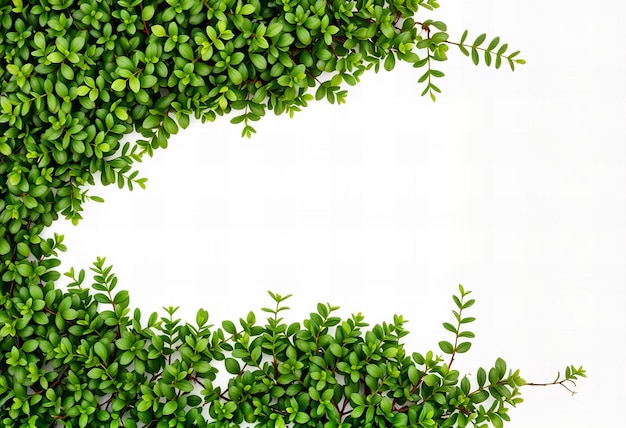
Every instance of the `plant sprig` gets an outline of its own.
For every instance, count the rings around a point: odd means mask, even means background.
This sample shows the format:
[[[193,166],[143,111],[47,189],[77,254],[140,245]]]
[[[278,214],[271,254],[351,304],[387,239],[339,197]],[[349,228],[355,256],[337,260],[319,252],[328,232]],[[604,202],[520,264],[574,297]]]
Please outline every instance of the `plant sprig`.
[[[459,42],[459,43],[448,41],[449,44],[457,45],[460,51],[466,56],[471,57],[472,61],[475,65],[479,65],[482,52],[484,62],[488,67],[494,63],[496,69],[500,68],[504,59],[507,63],[513,72],[516,64],[526,64],[525,60],[516,57],[520,54],[519,50],[507,54],[508,43],[501,43],[500,37],[493,38],[486,47],[482,46],[487,39],[487,35],[483,33],[476,37],[473,43],[469,44],[465,43],[468,35],[468,30],[465,30]]]
[[[451,367],[457,353],[466,353],[471,347],[471,341],[459,341],[464,338],[469,339],[476,337],[474,333],[470,331],[462,331],[460,326],[474,322],[475,317],[463,317],[463,311],[469,308],[475,303],[475,299],[465,299],[471,292],[464,289],[462,285],[459,285],[459,296],[453,294],[453,299],[457,309],[452,311],[456,322],[456,326],[448,322],[443,323],[444,328],[454,334],[454,344],[444,340],[438,343],[440,349],[446,354],[450,354],[450,359],[447,368]]]

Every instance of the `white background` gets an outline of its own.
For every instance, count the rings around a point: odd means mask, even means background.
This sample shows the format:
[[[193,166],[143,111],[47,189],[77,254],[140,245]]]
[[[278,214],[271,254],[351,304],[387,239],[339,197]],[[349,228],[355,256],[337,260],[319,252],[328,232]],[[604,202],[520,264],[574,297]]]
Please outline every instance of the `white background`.
[[[511,413],[509,428],[620,426],[619,409],[623,406],[626,255],[626,91],[624,80],[626,73],[626,7],[622,1],[484,1],[443,2],[439,10],[417,16],[444,20],[454,41],[469,27],[471,40],[481,32],[500,37],[529,62],[514,72],[476,67],[454,48],[441,68],[448,75],[438,83],[444,92],[435,104],[420,96],[419,71],[402,65],[391,73],[368,74],[350,92],[346,106],[315,103],[294,118],[269,116],[257,125],[258,133],[252,140],[239,138],[240,128],[224,120],[204,125],[196,124],[170,141],[170,147],[137,166],[149,180],[148,191],[94,188],[91,192],[106,197],[105,205],[88,203],[84,221],[76,228],[62,220],[52,229],[65,234],[69,251],[63,256],[64,266],[88,267],[98,254],[114,265],[122,287],[131,291],[131,304],[147,313],[168,305],[180,305],[182,319],[192,321],[199,306],[208,310],[214,323],[239,317],[270,303],[266,290],[293,294],[288,321],[301,321],[320,301],[340,305],[342,317],[361,310],[370,322],[390,321],[396,312],[410,320],[407,347],[411,351],[437,350],[437,341],[448,337],[440,322],[451,320],[452,295],[460,283],[473,291],[476,338],[472,350],[454,363],[464,374],[491,363],[500,355],[529,381],[549,381],[568,364],[584,365],[590,377],[580,383],[575,397],[562,388],[522,388],[526,401]]]

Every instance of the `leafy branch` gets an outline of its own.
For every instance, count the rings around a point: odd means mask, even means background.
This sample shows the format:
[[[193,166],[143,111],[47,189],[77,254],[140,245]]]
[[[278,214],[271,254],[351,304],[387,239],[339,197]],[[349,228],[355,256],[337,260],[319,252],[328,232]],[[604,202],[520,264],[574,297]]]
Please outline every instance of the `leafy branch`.
[[[140,309],[129,319],[129,297],[126,291],[116,291],[118,280],[104,258],[97,259],[92,268],[92,288],[81,287],[89,280],[84,270],[68,272],[70,294],[65,295],[52,289],[21,288],[13,300],[16,308],[32,314],[40,325],[55,324],[58,331],[42,338],[16,342],[6,351],[4,363],[10,376],[21,378],[40,395],[32,404],[21,384],[6,383],[0,374],[0,389],[8,398],[0,400],[0,420],[6,424],[17,420],[23,425],[34,416],[39,425],[48,426],[62,420],[68,426],[123,426],[134,426],[131,421],[140,421],[147,426],[185,425],[215,428],[252,424],[271,427],[332,426],[338,428],[366,426],[462,428],[468,426],[500,428],[509,418],[507,410],[521,402],[519,387],[526,385],[561,385],[567,388],[579,377],[585,377],[584,369],[571,366],[552,383],[527,383],[500,358],[487,370],[480,367],[476,373],[477,386],[472,389],[470,379],[451,368],[455,355],[467,352],[474,334],[464,327],[475,319],[465,313],[475,302],[461,285],[454,301],[454,322],[442,325],[456,337],[453,342],[441,341],[438,346],[451,357],[448,363],[431,351],[407,353],[401,340],[408,334],[403,316],[395,315],[392,322],[368,326],[360,313],[343,320],[333,314],[339,307],[320,303],[305,321],[288,324],[284,317],[290,295],[268,292],[275,305],[260,309],[269,314],[265,326],[257,325],[254,311],[239,319],[240,329],[230,320],[222,321],[221,328],[213,329],[207,310],[199,309],[194,326],[175,318],[178,307],[164,308],[167,314],[157,321],[157,313],[150,315],[147,326],[142,326]],[[219,371],[214,361],[223,361],[227,375],[226,386],[213,385]],[[112,305],[113,310],[99,310],[98,305]],[[0,333],[10,336],[13,332],[5,327]],[[9,319],[0,313],[0,320],[6,325]]]
[[[466,353],[471,347],[471,342],[468,341],[460,342],[460,338],[474,338],[475,334],[470,331],[461,331],[461,326],[475,321],[475,317],[463,317],[463,310],[470,308],[475,303],[475,299],[465,299],[471,292],[464,289],[462,285],[459,285],[459,296],[453,295],[454,302],[458,310],[453,310],[452,312],[456,321],[456,325],[447,322],[443,323],[444,328],[454,334],[454,345],[448,341],[441,341],[437,344],[443,352],[450,355],[450,359],[447,368],[451,367],[457,353]]]
[[[446,41],[446,43],[458,46],[459,50],[466,56],[471,56],[472,61],[477,66],[480,62],[480,52],[482,52],[485,64],[490,67],[495,56],[495,68],[498,69],[501,67],[503,59],[507,61],[512,71],[515,71],[515,64],[526,64],[525,60],[516,57],[520,54],[519,50],[513,52],[509,54],[505,54],[508,48],[508,43],[501,44],[500,37],[494,37],[486,47],[482,47],[487,37],[485,33],[481,34],[470,44],[464,43],[468,35],[468,30],[465,30],[459,42]]]
[[[464,43],[468,35],[468,29],[464,32],[459,42],[450,41],[446,24],[439,21],[427,20],[423,22],[414,22],[414,26],[418,27],[420,31],[414,36],[416,41],[415,46],[417,50],[425,50],[426,54],[422,59],[415,55],[411,57],[415,68],[425,67],[425,71],[417,81],[426,84],[421,96],[429,95],[432,101],[436,101],[436,94],[441,93],[440,89],[434,82],[434,78],[441,78],[445,76],[444,72],[434,68],[434,62],[441,62],[447,60],[448,45],[456,45],[465,56],[470,56],[475,66],[480,63],[481,53],[487,66],[494,64],[496,69],[500,68],[503,60],[507,61],[513,72],[516,64],[525,64],[525,60],[518,58],[520,50],[507,54],[508,44],[501,44],[499,37],[494,37],[486,47],[482,46],[487,38],[486,34],[479,35],[472,44]],[[392,51],[385,62],[385,69],[391,70],[396,62],[388,61],[394,57]],[[396,28],[399,32],[403,29]],[[421,35],[425,32],[425,37]]]
[[[561,380],[561,374],[559,371],[556,378],[553,382],[545,383],[534,383],[530,382],[524,384],[530,386],[544,386],[559,385],[563,387],[567,390],[573,395],[577,392],[571,388],[576,385],[576,381],[580,378],[586,378],[586,370],[582,366],[578,367],[571,365],[565,368],[564,374],[564,378]]]

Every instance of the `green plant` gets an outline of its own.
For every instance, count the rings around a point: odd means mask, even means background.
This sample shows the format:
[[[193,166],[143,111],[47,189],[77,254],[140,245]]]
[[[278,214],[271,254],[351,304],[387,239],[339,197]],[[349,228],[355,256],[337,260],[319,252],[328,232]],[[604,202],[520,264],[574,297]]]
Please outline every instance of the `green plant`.
[[[208,312],[199,310],[194,326],[175,318],[176,308],[167,308],[164,318],[152,313],[144,325],[139,308],[131,314],[128,292],[116,290],[117,279],[103,258],[95,261],[91,287],[84,287],[85,271],[66,273],[71,281],[66,291],[57,288],[59,253],[65,250],[61,234],[46,238],[43,232],[61,215],[77,224],[86,201],[103,201],[87,191],[96,181],[130,188],[146,185],[131,165],[167,145],[169,136],[188,126],[192,116],[204,122],[232,113],[231,123],[243,125],[243,136],[254,134],[253,123],[270,111],[292,115],[314,99],[344,103],[347,85],[355,85],[366,70],[392,70],[399,59],[421,69],[419,81],[433,101],[440,88],[433,82],[444,75],[434,65],[446,59],[449,45],[455,45],[475,63],[515,66],[524,62],[496,37],[484,48],[485,34],[468,44],[466,31],[458,43],[449,39],[444,22],[429,19],[415,21],[414,14],[438,8],[435,0],[283,0],[263,2],[256,0],[120,0],[42,0],[32,3],[0,1],[0,302],[0,421],[10,427],[70,426],[236,426],[244,421],[259,426],[429,426],[502,425],[506,407],[518,403],[517,387],[524,383],[516,372],[507,372],[502,359],[488,372],[478,370],[476,390],[450,368],[456,354],[468,351],[470,333],[459,329],[468,321],[459,314],[471,304],[460,287],[458,323],[445,325],[456,337],[439,345],[451,358],[447,364],[434,353],[406,355],[399,339],[406,334],[401,316],[362,334],[365,324],[360,314],[344,320],[330,315],[336,308],[322,304],[305,322],[286,325],[280,316],[285,297],[271,294],[276,305],[265,325],[258,325],[253,312],[237,324],[226,320],[218,330],[208,325]],[[232,377],[225,388],[213,385],[223,361]],[[584,375],[584,370],[568,367],[561,386]],[[135,130],[143,137],[134,143],[122,143],[122,138]],[[494,404],[485,409],[479,405],[490,397]]]
[[[178,308],[165,308],[166,317],[152,313],[144,325],[139,308],[130,314],[128,292],[116,291],[117,279],[103,258],[93,264],[92,289],[82,287],[87,278],[85,271],[66,273],[72,279],[67,295],[51,287],[22,289],[13,302],[23,312],[27,306],[45,327],[7,349],[4,362],[9,376],[0,376],[2,420],[6,426],[79,426],[234,427],[248,424],[259,427],[431,427],[502,427],[510,407],[522,402],[519,388],[525,385],[546,385],[526,382],[499,357],[491,368],[478,368],[474,380],[451,368],[456,355],[469,351],[474,333],[466,329],[474,319],[464,312],[475,303],[461,285],[454,299],[453,323],[442,324],[454,336],[452,341],[439,341],[441,351],[449,356],[448,361],[431,351],[424,354],[407,352],[400,340],[408,334],[403,316],[395,315],[392,322],[379,324],[368,330],[361,313],[344,320],[332,314],[339,308],[322,303],[302,322],[287,323],[282,316],[288,297],[269,292],[275,306],[261,309],[269,315],[262,325],[252,311],[236,322],[225,320],[218,329],[208,323],[208,313],[200,308],[192,325],[174,317]],[[550,384],[567,387],[586,372],[571,365]],[[230,373],[225,385],[214,385],[218,372]],[[18,339],[26,327],[16,326]]]
[[[481,51],[488,66],[494,56],[496,69],[505,60],[512,68],[523,61],[496,37],[484,49],[485,34],[466,44],[467,31],[459,42],[450,41],[445,23],[429,19],[415,21],[414,14],[439,7],[435,0],[361,0],[357,1],[293,0],[268,1],[216,0],[196,2],[190,0],[100,1],[44,0],[34,3],[0,1],[0,126],[0,150],[3,204],[0,219],[12,236],[0,241],[0,249],[5,254],[19,242],[28,247],[39,245],[16,237],[19,231],[29,229],[28,238],[38,236],[43,226],[50,226],[59,214],[77,223],[81,219],[82,203],[99,198],[89,195],[84,187],[98,179],[105,185],[115,183],[121,187],[145,186],[145,180],[132,170],[132,163],[167,145],[169,136],[188,126],[191,117],[204,121],[235,112],[230,122],[243,125],[242,135],[250,136],[254,131],[253,124],[269,110],[292,115],[314,99],[343,103],[347,93],[342,84],[355,85],[366,70],[392,70],[398,60],[422,70],[418,80],[433,100],[440,89],[434,82],[445,74],[435,66],[446,59],[449,45],[456,45],[477,64]],[[122,145],[122,137],[135,130],[146,138]]]

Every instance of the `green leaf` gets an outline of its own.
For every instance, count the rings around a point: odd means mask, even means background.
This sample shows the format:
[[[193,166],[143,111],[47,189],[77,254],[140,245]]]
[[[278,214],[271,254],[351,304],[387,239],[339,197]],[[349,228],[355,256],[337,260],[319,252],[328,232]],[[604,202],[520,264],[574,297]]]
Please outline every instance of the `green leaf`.
[[[236,116],[232,118],[230,122],[234,124],[236,124],[244,122],[247,118],[248,116],[245,114],[237,116]]]
[[[447,322],[446,322],[444,323],[443,324],[444,328],[449,331],[455,334],[457,334],[457,328],[451,324]]]
[[[479,63],[479,55],[478,51],[474,48],[471,49],[471,54],[472,60],[475,65],[478,65]]]
[[[410,381],[412,385],[416,385],[419,380],[420,374],[418,370],[415,366],[411,365],[408,370],[408,376]]]
[[[31,276],[33,272],[32,265],[28,262],[23,262],[16,265],[17,272],[23,277],[27,278]]]
[[[502,418],[496,413],[488,413],[489,420],[490,420],[493,425],[494,428],[503,428],[504,424]]]
[[[236,69],[232,67],[228,67],[228,75],[231,82],[236,85],[240,85],[243,81],[243,78],[240,72]]]
[[[143,75],[139,78],[141,85],[142,88],[151,88],[157,85],[158,81],[158,77],[151,75]]]
[[[38,203],[36,199],[29,195],[25,195],[23,198],[24,205],[29,209],[33,209],[33,208],[37,207]]]
[[[39,345],[39,341],[36,339],[29,339],[24,342],[21,347],[24,352],[29,353],[33,352],[37,349]]]
[[[499,378],[503,378],[505,376],[506,372],[507,365],[505,361],[501,358],[497,358],[495,365],[496,370],[497,369]]]
[[[500,42],[500,38],[499,37],[495,37],[490,43],[487,48],[488,51],[490,51],[494,49],[499,43]]]
[[[392,408],[392,404],[391,400],[387,397],[383,397],[379,405],[381,410],[384,414],[388,414],[391,413]]]
[[[89,87],[85,85],[82,85],[77,88],[77,92],[78,96],[84,96],[88,95],[91,90],[90,87]]]
[[[129,58],[125,56],[118,56],[116,59],[117,65],[122,69],[123,69],[130,71],[135,71],[136,67],[132,60]]]
[[[143,21],[147,21],[151,20],[155,13],[155,7],[152,5],[144,5],[143,8],[141,17]]]
[[[240,14],[243,15],[249,15],[255,12],[256,9],[254,5],[250,4],[247,4],[243,5],[240,11]]]
[[[441,31],[445,31],[447,30],[447,26],[444,22],[438,21],[433,21],[432,24],[434,27]]]
[[[19,242],[17,245],[17,251],[21,256],[25,258],[29,256],[30,254],[30,250],[29,246],[25,243],[23,242]]]
[[[232,374],[239,374],[240,370],[240,366],[237,360],[233,358],[226,358],[225,361],[225,366],[227,371]]]
[[[128,80],[129,88],[130,88],[132,92],[137,93],[141,88],[141,84],[139,80],[136,76],[132,75]]]
[[[237,333],[237,329],[235,325],[232,321],[227,320],[222,322],[222,326],[226,332],[227,332],[231,334],[235,334]]]
[[[495,368],[491,368],[489,371],[488,378],[491,385],[495,385],[499,381],[498,370]]]
[[[192,392],[194,388],[193,384],[189,381],[185,379],[176,382],[176,388],[184,392],[188,393]]]
[[[310,417],[307,413],[303,412],[299,412],[296,414],[295,421],[296,423],[301,424],[306,424],[310,419]]]
[[[449,35],[445,32],[441,31],[436,33],[431,36],[431,42],[438,44],[442,43],[448,40],[449,39]]]
[[[50,62],[55,63],[61,63],[65,60],[65,56],[61,54],[61,53],[57,51],[53,51],[46,57]]]
[[[292,78],[290,76],[284,75],[282,76],[281,76],[277,79],[277,83],[282,86],[290,86],[292,82]]]
[[[111,85],[111,89],[112,89],[115,91],[124,91],[126,87],[126,84],[127,80],[125,79],[116,79]]]
[[[492,62],[492,57],[490,52],[489,51],[485,51],[484,54],[484,59],[486,66],[490,66]]]
[[[64,64],[61,65],[60,70],[61,75],[63,76],[66,80],[71,81],[73,80],[75,75],[73,69],[68,65],[64,63]]]
[[[69,308],[63,311],[62,310],[62,315],[63,319],[70,321],[71,321],[77,318],[78,316],[78,311],[72,308]]]
[[[70,41],[69,51],[72,52],[76,53],[82,50],[85,44],[86,39],[82,36],[77,36],[79,37],[75,37]]]
[[[362,406],[366,404],[362,395],[358,393],[352,393],[350,396],[350,400],[357,406]]]
[[[164,27],[160,25],[152,25],[151,28],[153,34],[158,37],[166,37],[167,35],[167,33]]]
[[[462,44],[464,43],[468,35],[468,30],[465,30],[463,33],[459,43]]]
[[[462,309],[466,309],[470,307],[475,303],[475,299],[469,299],[463,304]]]
[[[4,142],[0,142],[0,154],[5,155],[3,156],[8,156],[12,153],[12,149],[11,148],[8,144]]]
[[[489,394],[488,392],[484,390],[480,390],[473,393],[469,395],[470,400],[471,402],[476,404],[481,403],[485,401],[489,398]]]
[[[0,238],[0,255],[4,255],[8,254],[11,250],[11,247],[9,243],[6,239],[2,238]]]
[[[486,381],[486,372],[483,367],[479,368],[476,375],[477,379],[477,384],[478,382],[479,387],[483,387]]]
[[[176,134],[178,131],[178,126],[174,120],[169,116],[164,116],[163,125],[164,129],[170,134]]]
[[[379,366],[375,364],[369,364],[366,366],[366,370],[369,375],[376,379],[380,379],[382,378],[384,373],[382,368]]]
[[[265,70],[267,67],[267,62],[264,56],[260,54],[252,53],[254,54],[250,54],[250,60],[255,67],[260,70]]]
[[[43,33],[41,32],[37,32],[34,36],[33,40],[36,47],[40,49],[40,50],[44,50],[46,45],[46,39]]]
[[[266,37],[272,38],[281,34],[283,29],[283,24],[280,22],[275,22],[277,21],[270,23],[265,34]]]
[[[129,118],[128,113],[125,108],[119,107],[117,107],[114,112],[115,114],[120,120],[125,121]],[[109,150],[104,150],[106,147],[105,143],[104,143],[98,147],[104,152],[105,152]],[[93,197],[90,199],[100,202],[103,202],[95,198],[98,198],[96,197]]]
[[[388,358],[386,359],[391,359],[396,357],[398,353],[398,348],[394,346],[391,346],[383,351],[383,357]]]
[[[390,51],[387,56],[384,62],[384,67],[386,71],[392,71],[395,66],[395,58],[394,53]]]
[[[335,357],[340,358],[342,355],[342,347],[337,343],[333,343],[329,345],[329,350]]]
[[[190,45],[186,43],[181,43],[178,47],[179,52],[182,57],[190,61],[194,61],[195,59],[194,51]]]
[[[296,35],[298,39],[302,44],[307,45],[311,44],[312,39],[310,34],[308,30],[302,26],[297,26],[296,29]]]
[[[380,27],[380,29],[384,36],[388,38],[388,39],[392,39],[394,37],[395,33],[393,26],[388,22],[383,22]]]
[[[464,353],[468,351],[471,347],[472,344],[469,342],[463,342],[459,344],[458,343],[456,351],[459,353]]]
[[[433,374],[429,374],[423,377],[423,381],[427,386],[431,387],[439,383],[439,378],[437,375]]]
[[[440,341],[438,344],[441,350],[446,354],[453,354],[454,352],[454,348],[452,344],[450,342],[446,341]]]
[[[109,354],[107,347],[105,344],[99,341],[94,344],[94,351],[99,358],[104,362],[108,362]]]
[[[177,401],[168,401],[163,407],[163,414],[166,415],[170,415],[174,413],[177,409],[178,405]]]
[[[195,369],[197,373],[202,374],[207,373],[211,371],[211,366],[209,362],[205,361],[199,361],[193,364],[193,369]]]
[[[142,127],[149,129],[153,129],[159,127],[161,124],[163,120],[163,116],[155,115],[148,115],[144,120],[142,124]]]
[[[482,33],[484,34],[480,34],[475,40],[472,46],[474,47],[478,47],[484,42],[486,38],[486,34]]]
[[[204,309],[200,308],[197,312],[196,317],[196,324],[199,326],[204,326],[208,320],[209,316],[208,312]]]

